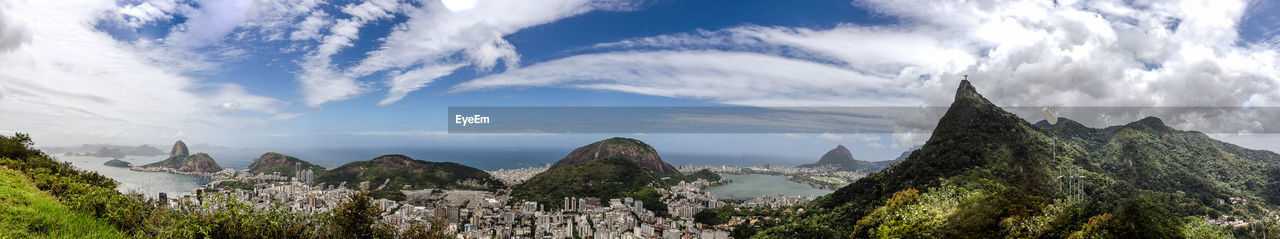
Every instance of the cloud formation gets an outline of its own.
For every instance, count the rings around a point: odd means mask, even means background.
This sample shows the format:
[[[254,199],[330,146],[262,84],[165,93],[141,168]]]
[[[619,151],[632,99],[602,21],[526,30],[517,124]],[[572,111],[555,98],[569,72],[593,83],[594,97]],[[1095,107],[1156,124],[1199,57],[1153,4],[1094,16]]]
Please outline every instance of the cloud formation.
[[[451,11],[438,1],[426,1],[419,7],[408,9],[403,13],[410,19],[383,40],[384,44],[348,71],[348,76],[359,77],[386,70],[401,70],[409,73],[394,76],[386,83],[392,87],[387,97],[378,104],[383,105],[391,104],[440,77],[447,76],[461,66],[472,66],[482,72],[490,71],[501,62],[507,71],[519,67],[520,57],[513,45],[502,37],[523,29],[596,10],[632,10],[637,3],[626,1],[558,0],[544,1],[502,0],[477,1],[473,8],[463,11]],[[411,74],[420,72],[431,72],[428,74]],[[447,68],[449,72],[440,72]]]
[[[217,139],[222,130],[267,122],[273,115],[283,113],[287,102],[252,94],[235,84],[206,84],[180,74],[179,67],[155,63],[146,51],[138,51],[95,29],[98,13],[113,11],[117,7],[111,2],[20,1],[0,3],[0,15],[7,16],[4,25],[29,30],[30,37],[39,41],[29,41],[0,54],[0,83],[5,94],[0,100],[0,121],[6,122],[3,130],[33,133],[42,145],[90,142],[153,143],[156,138],[172,139],[163,136],[183,135],[211,140]]]
[[[949,105],[958,81],[966,74],[997,104],[1008,106],[1274,106],[1280,103],[1280,56],[1275,42],[1241,42],[1238,30],[1249,3],[1245,1],[1121,1],[1117,0],[1027,1],[865,0],[852,3],[900,21],[892,26],[840,25],[830,29],[747,26],[685,34],[664,35],[596,45],[594,49],[605,51],[553,60],[468,81],[453,87],[454,92],[515,87],[563,87],[596,89],[758,106],[845,105]]]

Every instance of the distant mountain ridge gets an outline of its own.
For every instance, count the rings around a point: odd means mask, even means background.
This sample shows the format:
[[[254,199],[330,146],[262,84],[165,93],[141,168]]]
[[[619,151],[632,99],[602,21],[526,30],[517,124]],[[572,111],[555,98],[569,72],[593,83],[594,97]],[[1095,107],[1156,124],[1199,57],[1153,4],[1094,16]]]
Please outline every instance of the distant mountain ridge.
[[[677,175],[681,173],[673,166],[662,160],[655,149],[651,146],[639,140],[629,138],[615,137],[609,139],[603,140],[577,148],[571,152],[562,159],[553,164],[550,169],[562,168],[595,160],[611,157],[615,157],[630,161],[655,173],[666,175]]]
[[[297,177],[296,172],[299,170],[311,170],[317,175],[325,173],[326,169],[295,157],[290,156],[274,152],[268,152],[253,161],[246,169],[249,173],[260,174],[267,174],[280,173],[280,175],[288,177]]]
[[[503,183],[482,170],[451,162],[432,162],[420,160],[416,160],[404,155],[392,154],[377,157],[367,161],[358,161],[345,164],[321,174],[317,172],[315,182],[336,185],[344,183],[350,187],[354,187],[362,182],[370,182],[370,190],[374,190],[375,196],[399,200],[403,200],[403,196],[398,190],[448,189],[495,190],[503,187]],[[385,181],[386,185],[381,190],[377,190]]]
[[[858,160],[853,157],[851,152],[844,145],[840,145],[824,154],[816,163],[811,164],[807,164],[796,166],[802,168],[819,168],[828,167],[843,171],[851,171],[867,173],[878,171],[901,160],[900,159],[879,161],[874,162]]]
[[[1200,132],[1175,130],[1153,116],[1124,125],[1098,129],[1086,127],[1066,118],[1054,126],[1043,122],[1031,124],[993,104],[976,91],[968,80],[961,82],[953,102],[925,144],[902,161],[876,173],[871,174],[806,205],[807,214],[787,224],[765,230],[763,237],[826,238],[976,238],[1159,238],[1204,237],[1201,227],[1214,228],[1199,217],[1224,215],[1249,221],[1270,216],[1280,202],[1280,153],[1248,149],[1213,139]]]
[[[538,174],[523,183],[513,186],[511,194],[513,198],[522,200],[539,202],[551,208],[562,208],[564,197],[575,197],[579,198],[594,197],[603,200],[618,198],[631,197],[644,202],[644,207],[659,214],[665,214],[666,206],[659,200],[660,196],[654,188],[665,188],[660,175],[642,167],[632,161],[612,156],[605,158],[548,170]]]
[[[79,146],[65,147],[41,147],[42,150],[51,154],[61,154],[71,156],[86,156],[97,157],[120,158],[131,155],[134,156],[152,156],[163,155],[166,153],[159,149],[149,145],[129,146],[124,146],[108,144],[84,144]]]

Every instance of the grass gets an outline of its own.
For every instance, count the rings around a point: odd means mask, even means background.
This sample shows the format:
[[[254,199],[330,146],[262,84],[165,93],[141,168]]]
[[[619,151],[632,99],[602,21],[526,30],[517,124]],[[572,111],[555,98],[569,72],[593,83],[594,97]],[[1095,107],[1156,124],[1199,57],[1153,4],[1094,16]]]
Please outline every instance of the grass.
[[[38,190],[28,178],[19,172],[0,166],[0,238],[124,238],[124,235],[104,222],[96,220],[90,216],[72,211],[50,196]]]

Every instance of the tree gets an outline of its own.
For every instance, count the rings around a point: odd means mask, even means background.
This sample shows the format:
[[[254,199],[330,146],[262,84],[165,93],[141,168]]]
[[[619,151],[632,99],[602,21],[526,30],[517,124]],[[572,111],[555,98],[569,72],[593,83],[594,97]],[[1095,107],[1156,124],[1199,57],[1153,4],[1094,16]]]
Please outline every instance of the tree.
[[[340,238],[374,238],[378,221],[381,211],[372,204],[372,199],[370,191],[361,191],[350,194],[346,200],[333,210],[330,217],[333,228],[334,236]]]

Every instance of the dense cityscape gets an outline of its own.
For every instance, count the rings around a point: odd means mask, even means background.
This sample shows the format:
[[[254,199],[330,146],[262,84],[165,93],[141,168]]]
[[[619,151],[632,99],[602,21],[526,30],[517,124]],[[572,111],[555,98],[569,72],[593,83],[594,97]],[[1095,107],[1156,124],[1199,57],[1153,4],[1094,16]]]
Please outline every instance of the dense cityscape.
[[[667,206],[666,218],[645,209],[640,201],[629,198],[564,198],[564,205],[549,206],[532,202],[515,202],[501,190],[496,192],[465,190],[447,190],[429,189],[403,192],[411,203],[376,198],[373,203],[383,214],[382,220],[390,225],[406,226],[413,222],[446,223],[446,232],[462,238],[531,238],[535,235],[547,235],[553,238],[730,238],[727,225],[701,225],[693,221],[694,215],[704,210],[732,205],[749,208],[756,207],[779,209],[803,204],[821,195],[765,195],[736,202],[722,199],[705,191],[709,186],[730,183],[727,178],[713,183],[700,179],[692,182],[680,182],[668,188],[659,189]],[[200,205],[214,194],[225,194],[240,202],[248,202],[257,207],[285,207],[298,213],[321,213],[332,210],[356,190],[376,189],[382,186],[364,182],[354,188],[343,185],[314,184],[314,178],[305,169],[295,172],[301,177],[289,177],[278,174],[253,174],[245,170],[225,169],[216,173],[204,173],[199,175],[212,177],[216,180],[196,190],[197,194],[170,199],[166,194],[156,195],[169,206]],[[788,167],[709,167],[684,166],[679,169],[685,173],[708,169],[718,173],[773,172],[779,174],[814,175],[840,174],[845,175],[851,173]],[[495,177],[512,184],[522,182],[547,169],[542,167],[487,171]],[[249,188],[226,186],[223,182],[254,182]],[[140,168],[136,170],[165,171]],[[747,221],[735,217],[734,221]]]

